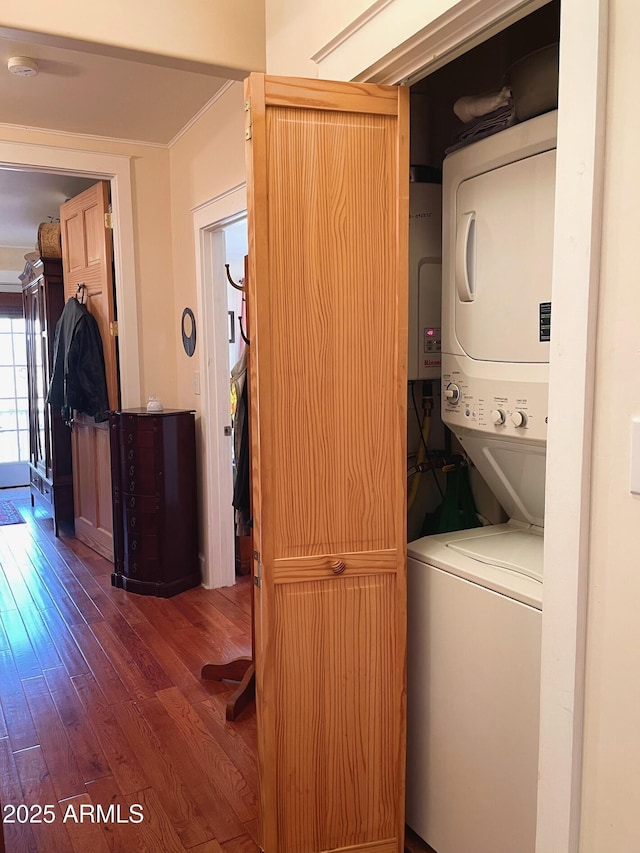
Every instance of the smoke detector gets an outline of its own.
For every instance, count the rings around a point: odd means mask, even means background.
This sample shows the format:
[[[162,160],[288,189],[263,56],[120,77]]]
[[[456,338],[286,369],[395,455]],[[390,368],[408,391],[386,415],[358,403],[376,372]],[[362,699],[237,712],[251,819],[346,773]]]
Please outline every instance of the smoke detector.
[[[33,59],[26,57],[11,57],[8,61],[8,69],[11,74],[22,77],[33,77],[37,75],[39,70],[38,63]]]

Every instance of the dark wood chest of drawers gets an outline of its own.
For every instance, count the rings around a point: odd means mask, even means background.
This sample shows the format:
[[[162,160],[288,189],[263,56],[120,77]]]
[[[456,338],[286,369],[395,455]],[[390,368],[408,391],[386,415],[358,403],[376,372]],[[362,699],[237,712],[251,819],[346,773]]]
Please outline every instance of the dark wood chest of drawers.
[[[131,592],[168,597],[201,583],[198,555],[197,500],[194,414],[188,411],[169,410],[159,413],[149,413],[144,409],[131,409],[113,413],[110,418],[111,454],[114,513],[114,541],[115,561],[112,584]]]

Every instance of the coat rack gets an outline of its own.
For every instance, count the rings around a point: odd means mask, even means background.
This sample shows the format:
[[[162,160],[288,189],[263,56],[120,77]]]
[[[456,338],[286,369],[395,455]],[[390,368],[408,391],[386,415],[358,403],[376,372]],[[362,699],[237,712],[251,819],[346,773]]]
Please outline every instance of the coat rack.
[[[204,665],[201,671],[201,678],[205,680],[228,681],[239,682],[238,686],[228,699],[226,706],[226,719],[233,722],[255,695],[255,651],[254,592],[255,588],[252,582],[251,589],[251,657],[238,658],[224,663],[212,663]],[[247,259],[245,255],[245,276],[241,283],[237,284],[231,277],[228,264],[225,264],[228,281],[234,288],[243,292],[243,299],[246,300],[247,286]],[[240,317],[240,331],[244,341],[249,347],[250,341],[245,335]],[[246,418],[250,415],[249,385],[247,385],[247,407]],[[245,381],[249,382],[249,366],[250,352],[248,348],[247,353],[247,375]]]
[[[245,270],[245,275],[244,279],[241,279],[239,283],[236,283],[231,276],[230,271],[230,264],[225,264],[226,275],[228,281],[234,289],[241,291],[243,294],[243,302],[246,302],[246,296],[247,290],[245,282],[247,281],[246,272],[246,267]],[[246,345],[250,345],[250,341],[246,335],[243,327],[242,316],[240,315],[238,319],[241,336]]]

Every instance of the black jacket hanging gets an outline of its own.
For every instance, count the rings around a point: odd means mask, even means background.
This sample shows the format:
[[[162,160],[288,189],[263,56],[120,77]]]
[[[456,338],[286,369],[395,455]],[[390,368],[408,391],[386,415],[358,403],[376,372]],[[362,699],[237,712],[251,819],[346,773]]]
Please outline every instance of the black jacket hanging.
[[[75,298],[70,298],[66,303],[56,327],[54,346],[54,360],[52,378],[46,402],[60,407],[66,423],[71,424],[74,410],[89,415],[99,422],[108,419],[109,408],[103,347],[97,322],[85,306]]]

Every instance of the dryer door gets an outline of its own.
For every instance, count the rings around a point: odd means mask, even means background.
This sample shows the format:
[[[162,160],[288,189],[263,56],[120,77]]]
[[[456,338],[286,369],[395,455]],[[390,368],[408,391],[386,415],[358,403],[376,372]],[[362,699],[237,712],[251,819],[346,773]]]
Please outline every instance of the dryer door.
[[[507,165],[463,181],[458,187],[456,199],[456,238],[454,242],[455,298],[455,324],[458,341],[468,355],[477,360],[511,362],[549,362],[548,326],[545,321],[551,300],[551,285],[555,172],[555,149]]]

